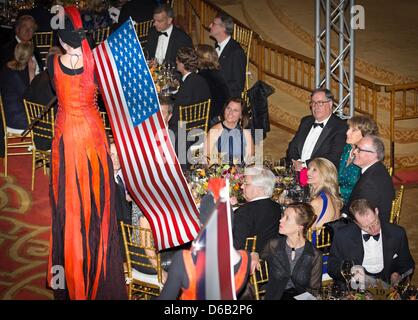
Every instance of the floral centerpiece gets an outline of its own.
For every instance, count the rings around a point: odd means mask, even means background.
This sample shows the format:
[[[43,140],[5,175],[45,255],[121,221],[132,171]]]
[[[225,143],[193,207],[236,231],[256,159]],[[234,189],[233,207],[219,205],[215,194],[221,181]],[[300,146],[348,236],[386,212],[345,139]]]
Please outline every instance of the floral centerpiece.
[[[214,164],[209,167],[203,167],[205,166],[198,167],[194,166],[186,175],[191,189],[191,191],[196,203],[199,204],[201,199],[208,191],[208,182],[210,178],[223,178],[229,180],[230,200],[232,205],[238,205],[246,202],[243,196],[241,187],[244,182],[244,167],[237,165],[230,166],[229,164],[218,165],[220,164]]]

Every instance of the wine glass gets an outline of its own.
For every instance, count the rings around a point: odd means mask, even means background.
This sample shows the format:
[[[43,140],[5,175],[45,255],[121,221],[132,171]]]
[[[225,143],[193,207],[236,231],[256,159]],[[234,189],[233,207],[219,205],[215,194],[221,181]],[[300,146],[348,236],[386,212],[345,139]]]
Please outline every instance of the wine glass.
[[[341,264],[341,269],[340,267],[341,273],[346,282],[346,287],[349,292],[350,289],[350,282],[352,275],[352,274],[351,270],[354,265],[354,262],[351,260],[343,260]]]

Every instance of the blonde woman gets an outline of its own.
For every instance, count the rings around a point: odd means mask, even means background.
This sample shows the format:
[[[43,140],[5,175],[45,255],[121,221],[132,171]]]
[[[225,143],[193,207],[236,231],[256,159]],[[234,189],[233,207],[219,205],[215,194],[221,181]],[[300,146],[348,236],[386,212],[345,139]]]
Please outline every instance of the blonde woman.
[[[20,42],[15,48],[14,55],[14,59],[10,61],[3,68],[0,75],[0,90],[3,101],[7,127],[9,132],[20,134],[26,128],[28,124],[25,109],[23,103],[23,95],[35,75],[35,70],[36,66],[32,58],[34,48],[31,42]]]
[[[338,178],[337,170],[332,162],[324,158],[315,158],[309,163],[308,176],[308,183],[310,187],[311,200],[311,204],[317,217],[317,218],[312,227],[313,228],[321,228],[325,223],[336,220],[340,217],[340,212],[343,203],[339,195]]]

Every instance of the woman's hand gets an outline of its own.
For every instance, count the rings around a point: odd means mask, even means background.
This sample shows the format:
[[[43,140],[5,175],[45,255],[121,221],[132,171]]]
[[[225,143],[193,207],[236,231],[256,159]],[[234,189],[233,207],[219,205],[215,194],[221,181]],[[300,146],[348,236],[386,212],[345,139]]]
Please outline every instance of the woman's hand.
[[[253,274],[257,268],[258,271],[259,269],[260,271],[260,267],[261,269],[259,255],[257,252],[251,252],[251,261],[250,270],[250,274]]]
[[[162,271],[162,284],[166,284],[165,283],[167,280],[168,275],[167,271],[163,270]]]

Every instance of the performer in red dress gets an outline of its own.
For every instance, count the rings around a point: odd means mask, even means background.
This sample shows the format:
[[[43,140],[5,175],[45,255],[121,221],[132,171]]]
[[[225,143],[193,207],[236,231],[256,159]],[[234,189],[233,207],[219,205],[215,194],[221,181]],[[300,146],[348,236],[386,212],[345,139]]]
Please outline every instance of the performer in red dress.
[[[50,255],[48,269],[48,283],[54,290],[55,299],[126,299],[127,295],[124,283],[123,263],[120,251],[114,202],[115,186],[113,176],[113,169],[104,127],[97,108],[97,87],[94,80],[94,62],[91,50],[85,38],[79,12],[75,7],[66,7],[65,12],[65,30],[58,31],[61,43],[67,54],[52,57],[48,62],[48,70],[51,74],[58,99],[58,111],[55,126],[55,135],[52,146],[51,187],[52,213],[52,228],[50,244]],[[59,285],[59,270],[55,266],[62,266],[65,273],[65,288]]]

